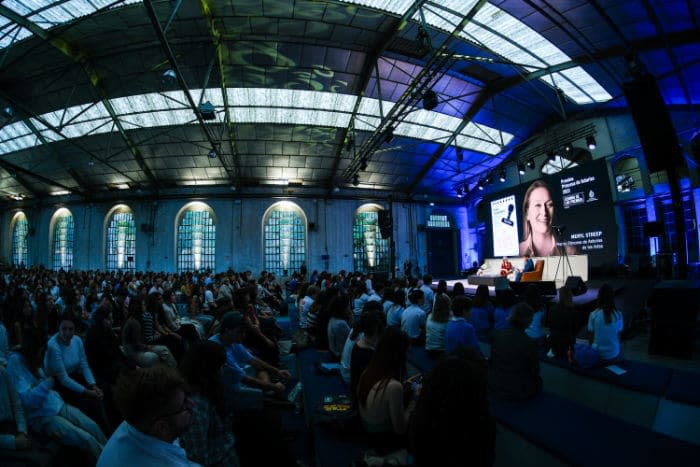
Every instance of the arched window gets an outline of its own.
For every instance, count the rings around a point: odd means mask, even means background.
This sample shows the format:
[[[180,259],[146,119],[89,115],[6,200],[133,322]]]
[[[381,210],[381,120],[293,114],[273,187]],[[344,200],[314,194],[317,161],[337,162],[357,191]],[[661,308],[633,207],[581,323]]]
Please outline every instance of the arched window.
[[[216,224],[213,211],[208,205],[198,202],[193,202],[184,207],[178,215],[176,240],[177,244],[176,257],[178,272],[199,271],[210,269],[214,270],[215,262]]]
[[[62,269],[72,269],[73,263],[74,220],[70,211],[64,208],[55,212],[52,222],[53,226],[52,233],[52,247],[53,267],[55,270]]]
[[[354,267],[356,271],[371,272],[389,272],[390,268],[389,243],[387,239],[382,238],[378,220],[378,212],[383,209],[380,206],[372,204],[368,204],[360,207],[355,214],[355,218],[353,224],[353,251]]]
[[[14,217],[12,231],[12,264],[16,266],[28,266],[28,244],[27,240],[28,234],[28,221],[26,216],[23,212],[19,212]]]
[[[120,205],[113,208],[107,216],[106,231],[106,267],[109,271],[119,270],[135,272],[135,225],[133,213],[129,207]]]
[[[268,272],[273,272],[280,277],[286,269],[289,273],[299,270],[300,266],[306,261],[306,218],[302,210],[296,204],[284,201],[275,204],[268,209],[263,218],[263,235],[264,267]]]

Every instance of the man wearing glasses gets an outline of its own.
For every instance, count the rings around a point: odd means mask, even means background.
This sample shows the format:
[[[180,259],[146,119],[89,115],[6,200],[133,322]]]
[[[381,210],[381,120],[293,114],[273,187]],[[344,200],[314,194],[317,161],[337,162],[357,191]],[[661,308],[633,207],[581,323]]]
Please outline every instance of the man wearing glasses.
[[[188,460],[185,450],[179,446],[178,439],[188,428],[192,420],[192,403],[185,392],[185,382],[175,370],[161,366],[142,368],[120,377],[115,388],[116,402],[125,419],[109,439],[97,463],[98,467],[119,467],[130,465],[142,467],[159,466],[193,467],[200,465]]]

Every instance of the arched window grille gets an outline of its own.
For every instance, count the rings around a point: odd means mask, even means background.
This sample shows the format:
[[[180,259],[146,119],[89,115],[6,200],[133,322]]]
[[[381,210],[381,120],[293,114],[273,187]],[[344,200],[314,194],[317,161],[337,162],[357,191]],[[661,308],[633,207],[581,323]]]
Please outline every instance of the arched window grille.
[[[53,243],[52,248],[53,266],[55,270],[62,269],[67,270],[72,268],[73,264],[74,221],[71,213],[67,210],[63,209],[56,214],[53,226]]]
[[[28,239],[27,241],[29,230],[27,216],[23,213],[18,213],[16,216],[12,232],[12,263],[16,266],[28,266]]]
[[[301,266],[306,260],[306,222],[302,210],[293,203],[282,202],[274,205],[267,211],[263,224],[263,234],[264,266],[266,271],[274,273],[279,276],[283,274],[285,270],[291,273],[299,270]]]
[[[133,272],[135,271],[135,251],[136,247],[135,234],[136,231],[133,213],[128,207],[121,207],[114,210],[111,215],[107,226],[106,239],[106,263],[108,271],[119,270]]]
[[[208,206],[202,203],[191,203],[193,204],[181,213],[177,227],[177,268],[178,272],[214,270],[215,266],[216,227],[213,212]]]
[[[354,267],[356,271],[369,272],[389,272],[390,268],[390,262],[389,241],[381,236],[378,218],[378,212],[382,208],[372,205],[367,205],[360,208],[355,214],[353,225],[353,253]]]

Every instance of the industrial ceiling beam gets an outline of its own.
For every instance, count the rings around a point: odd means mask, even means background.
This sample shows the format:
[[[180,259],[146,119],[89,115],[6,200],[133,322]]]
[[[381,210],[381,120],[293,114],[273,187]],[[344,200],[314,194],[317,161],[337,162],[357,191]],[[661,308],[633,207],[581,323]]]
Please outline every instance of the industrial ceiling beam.
[[[395,128],[412,109],[413,105],[422,98],[424,90],[429,88],[435,80],[445,72],[445,68],[452,58],[448,47],[452,42],[477,13],[486,3],[486,0],[479,0],[463,18],[441,45],[438,49],[434,50],[423,67],[388,113],[382,118],[380,123],[375,130],[364,143],[342,175],[342,180],[349,180],[360,171],[361,164],[368,162],[376,149],[383,143],[388,132]]]
[[[349,138],[356,136],[349,134],[352,127],[354,132],[354,122],[362,100],[364,96],[364,92],[370,80],[373,68],[376,66],[379,58],[388,48],[392,39],[402,30],[413,16],[423,5],[428,0],[415,0],[411,6],[404,14],[401,19],[395,22],[389,30],[379,39],[378,46],[372,52],[367,54],[360,75],[360,79],[355,89],[357,97],[350,119],[350,126],[341,130],[340,143],[335,154],[332,167],[330,172],[331,176],[326,182],[327,192],[326,197],[330,195],[336,183],[336,175],[345,145]],[[354,149],[354,141],[351,149]]]
[[[232,183],[237,189],[241,189],[241,172],[238,153],[236,143],[237,139],[235,133],[235,129],[231,117],[231,110],[229,105],[226,81],[225,62],[224,57],[225,51],[223,43],[222,33],[216,25],[212,11],[212,2],[209,0],[201,0],[201,5],[203,13],[215,47],[215,51],[218,61],[220,76],[220,88],[222,93],[224,108],[224,123],[229,141],[231,158],[233,167],[230,168],[224,161],[224,154],[219,154],[219,159],[227,172]]]
[[[135,160],[152,185],[157,188],[158,183],[137,146],[127,134],[111,104],[108,96],[101,83],[102,81],[96,69],[88,59],[85,51],[81,50],[58,36],[48,32],[36,24],[6,7],[0,4],[0,15],[4,16],[28,30],[33,34],[48,43],[61,52],[67,57],[82,67],[100,100],[112,119],[116,128],[130,150]]]

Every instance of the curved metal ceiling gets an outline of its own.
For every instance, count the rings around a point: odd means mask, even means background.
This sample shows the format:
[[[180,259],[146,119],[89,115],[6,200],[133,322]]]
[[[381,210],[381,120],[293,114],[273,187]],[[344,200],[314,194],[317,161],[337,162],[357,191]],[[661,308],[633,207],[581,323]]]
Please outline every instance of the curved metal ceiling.
[[[515,146],[531,136],[564,109],[566,114],[626,106],[620,88],[626,78],[627,55],[633,51],[658,80],[668,105],[692,107],[699,101],[700,53],[698,19],[700,4],[694,0],[653,1],[425,0],[288,1],[284,0],[229,1],[7,0],[0,4],[0,103],[4,113],[0,118],[0,191],[8,197],[40,198],[59,193],[88,198],[123,196],[123,189],[156,196],[188,187],[202,194],[236,190],[238,195],[363,196],[378,194],[447,196],[457,181],[481,176],[509,156]],[[436,107],[424,110],[423,97],[428,89],[436,93]],[[175,70],[176,81],[162,79],[165,70]]]

